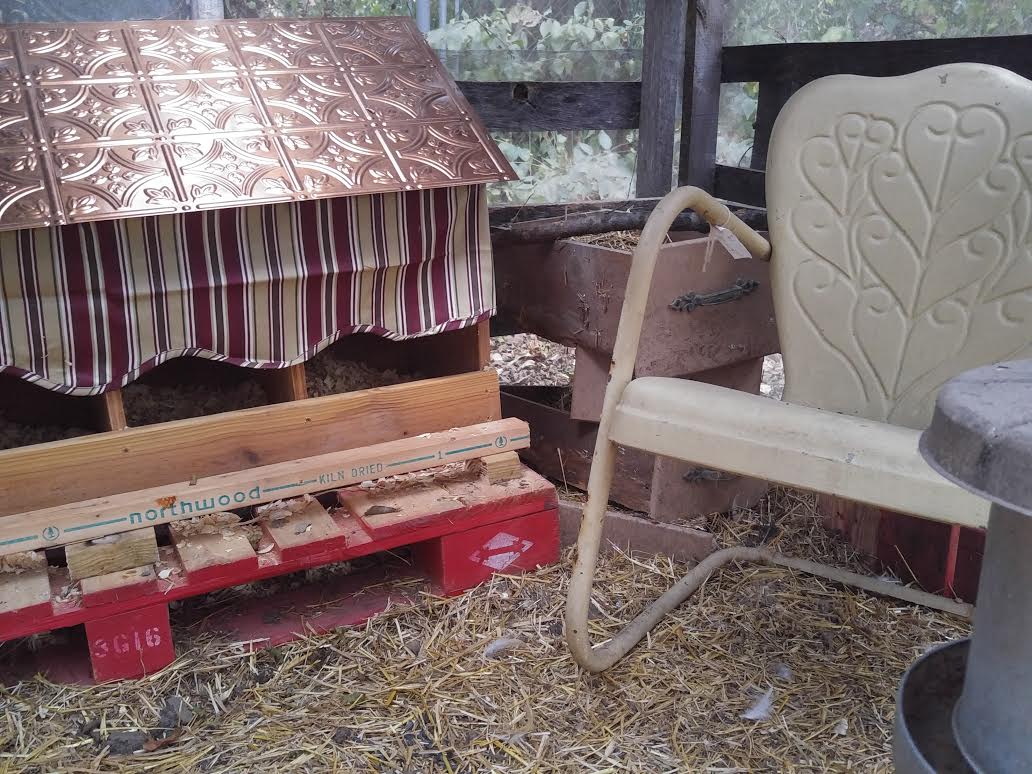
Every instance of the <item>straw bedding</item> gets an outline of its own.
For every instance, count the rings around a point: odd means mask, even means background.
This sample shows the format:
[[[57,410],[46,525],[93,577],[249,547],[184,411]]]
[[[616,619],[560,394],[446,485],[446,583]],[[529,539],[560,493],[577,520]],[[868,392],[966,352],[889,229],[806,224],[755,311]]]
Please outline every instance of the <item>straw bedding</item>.
[[[520,577],[499,577],[466,595],[449,601],[425,596],[412,606],[390,610],[359,630],[345,630],[257,653],[181,625],[176,632],[180,658],[166,670],[145,680],[89,688],[61,686],[37,679],[0,690],[0,772],[159,771],[237,772],[338,771],[430,772],[629,771],[889,771],[894,690],[905,667],[929,645],[964,634],[966,622],[778,569],[754,566],[720,573],[615,668],[599,676],[578,671],[562,640],[562,614],[570,557],[559,565]],[[857,557],[820,529],[809,497],[777,490],[757,509],[707,520],[722,542],[761,542],[856,569]],[[663,558],[617,555],[602,560],[593,624],[598,638],[612,632],[686,569]],[[169,720],[168,701],[186,700],[190,712]],[[199,603],[213,606],[232,603],[232,594]]]

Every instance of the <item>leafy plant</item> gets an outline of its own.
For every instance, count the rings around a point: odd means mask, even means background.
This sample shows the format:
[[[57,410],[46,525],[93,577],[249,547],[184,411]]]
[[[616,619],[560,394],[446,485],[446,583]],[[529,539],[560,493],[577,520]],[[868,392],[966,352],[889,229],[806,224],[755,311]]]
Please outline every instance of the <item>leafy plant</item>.
[[[427,35],[429,43],[440,52],[454,75],[459,79],[500,80],[520,79],[531,80],[625,80],[639,77],[644,18],[641,14],[624,21],[595,17],[592,0],[583,0],[575,5],[570,17],[557,19],[551,8],[540,11],[526,4],[519,3],[496,8],[486,15],[471,17],[465,12],[442,27],[430,31]]]

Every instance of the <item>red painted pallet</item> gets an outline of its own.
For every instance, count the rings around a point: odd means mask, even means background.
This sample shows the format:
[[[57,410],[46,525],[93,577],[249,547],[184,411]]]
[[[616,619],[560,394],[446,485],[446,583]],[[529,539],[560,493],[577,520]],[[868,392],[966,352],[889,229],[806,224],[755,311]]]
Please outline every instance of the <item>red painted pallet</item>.
[[[168,602],[412,544],[414,563],[408,575],[428,580],[435,593],[455,594],[479,584],[496,572],[518,572],[558,561],[559,535],[556,492],[550,483],[527,469],[519,478],[491,485],[484,476],[468,481],[433,484],[415,489],[386,490],[350,488],[337,493],[341,506],[327,512],[317,505],[276,524],[266,523],[256,551],[242,534],[173,536],[173,545],[162,547],[157,565],[82,581],[80,594],[67,594],[72,585],[64,569],[56,568],[0,577],[0,641],[84,624],[93,676],[98,681],[136,677],[159,670],[176,657],[168,617]],[[290,599],[291,615],[269,622],[270,599],[262,600],[262,614],[242,607],[221,625],[237,639],[255,641],[255,647],[276,645],[300,635],[363,622],[411,589],[411,584],[395,583],[399,591],[391,591],[384,574],[345,579],[336,589],[341,596],[331,615],[326,604],[326,588],[309,590],[316,613],[305,615],[304,600]],[[377,593],[361,593],[373,581]]]

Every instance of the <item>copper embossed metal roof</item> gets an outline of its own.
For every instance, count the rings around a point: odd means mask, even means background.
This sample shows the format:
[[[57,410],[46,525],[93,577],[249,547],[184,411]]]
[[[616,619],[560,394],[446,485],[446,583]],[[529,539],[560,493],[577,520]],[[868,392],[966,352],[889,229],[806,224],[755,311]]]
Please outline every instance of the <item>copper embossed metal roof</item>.
[[[0,28],[0,230],[303,199],[480,183],[515,178],[512,170],[409,17],[311,20],[248,20],[217,22],[131,22],[119,24],[22,25]]]

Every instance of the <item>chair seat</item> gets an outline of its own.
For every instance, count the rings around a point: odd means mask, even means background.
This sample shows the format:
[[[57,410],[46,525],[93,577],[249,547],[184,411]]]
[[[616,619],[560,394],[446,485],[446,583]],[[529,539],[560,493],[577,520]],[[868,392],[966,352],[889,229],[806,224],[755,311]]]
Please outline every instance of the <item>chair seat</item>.
[[[615,411],[610,437],[613,443],[800,488],[821,491],[895,511],[976,527],[987,525],[989,503],[944,480],[924,462],[918,451],[919,431],[870,420],[777,401],[761,396],[684,379],[650,377],[634,379],[626,388]]]

